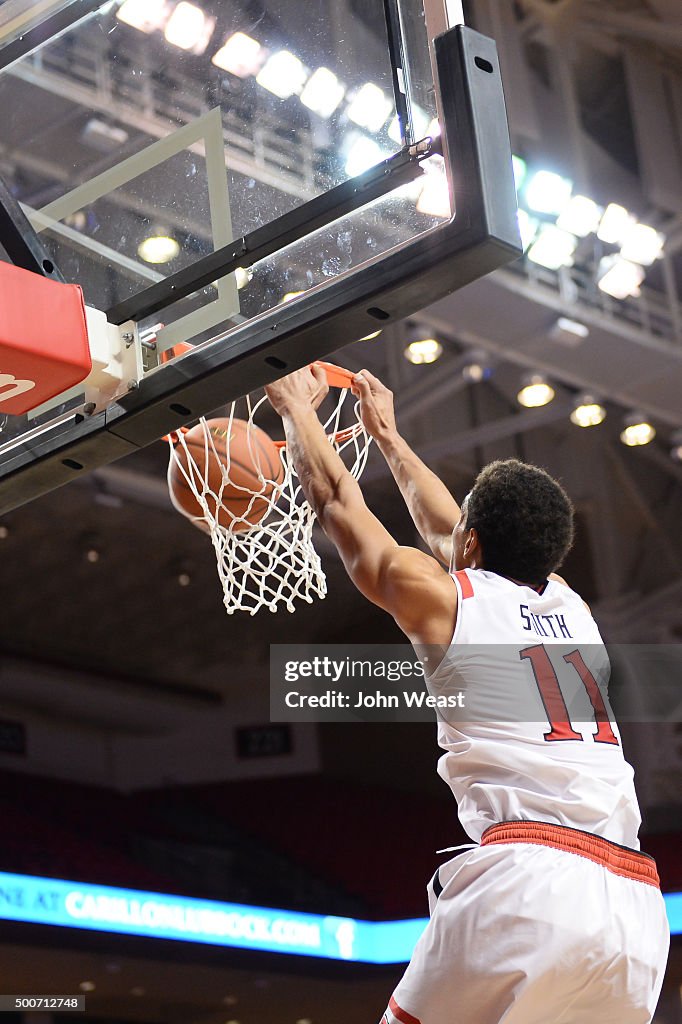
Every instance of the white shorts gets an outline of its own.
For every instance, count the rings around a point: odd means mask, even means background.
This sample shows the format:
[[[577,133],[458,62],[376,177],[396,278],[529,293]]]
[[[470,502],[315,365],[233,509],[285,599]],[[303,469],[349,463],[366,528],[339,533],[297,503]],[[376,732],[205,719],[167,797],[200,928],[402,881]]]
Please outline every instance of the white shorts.
[[[592,1024],[648,1024],[653,1015],[663,980],[669,945],[668,923],[654,862],[649,857],[577,830],[534,822],[496,824],[483,835],[481,846],[442,865],[429,885],[430,920],[382,1019],[383,1024]]]

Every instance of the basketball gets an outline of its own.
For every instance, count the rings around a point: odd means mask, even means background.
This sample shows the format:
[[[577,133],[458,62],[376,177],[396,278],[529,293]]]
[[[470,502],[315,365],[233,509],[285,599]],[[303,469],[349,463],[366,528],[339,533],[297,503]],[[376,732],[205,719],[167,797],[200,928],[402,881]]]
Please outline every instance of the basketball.
[[[205,529],[203,521],[196,518],[203,516],[203,511],[191,484],[201,493],[205,493],[210,512],[222,527],[236,532],[247,530],[260,523],[268,512],[273,493],[283,480],[284,472],[278,448],[264,430],[241,419],[217,418],[206,422],[210,440],[202,423],[197,425],[184,434],[184,442],[176,445],[169,465],[168,484],[173,505],[200,528]]]

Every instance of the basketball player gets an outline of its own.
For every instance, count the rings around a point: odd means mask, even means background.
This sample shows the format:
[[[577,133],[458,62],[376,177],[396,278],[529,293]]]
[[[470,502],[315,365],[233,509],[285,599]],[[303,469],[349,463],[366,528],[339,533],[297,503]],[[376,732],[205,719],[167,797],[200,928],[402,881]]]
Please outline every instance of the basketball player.
[[[328,441],[315,411],[328,391],[323,371],[305,368],[268,387],[268,398],[283,419],[289,451],[307,498],[360,593],[393,616],[418,652],[440,650],[430,665],[429,690],[439,693],[453,677],[474,702],[482,691],[501,707],[512,690],[540,708],[535,721],[495,721],[489,715],[474,723],[439,719],[440,772],[457,799],[460,818],[475,847],[441,865],[429,886],[430,921],[381,1021],[385,1024],[645,1024],[652,1019],[662,982],[670,939],[654,861],[638,851],[639,812],[630,769],[591,667],[603,644],[589,609],[555,572],[572,543],[572,507],[561,486],[542,470],[513,460],[491,464],[480,473],[461,510],[439,479],[413,453],[396,429],[391,393],[367,370],[354,378],[362,420],[386,459],[418,529],[436,557],[398,544],[365,505],[360,488]],[[587,720],[572,721],[562,695],[568,682],[589,698]]]

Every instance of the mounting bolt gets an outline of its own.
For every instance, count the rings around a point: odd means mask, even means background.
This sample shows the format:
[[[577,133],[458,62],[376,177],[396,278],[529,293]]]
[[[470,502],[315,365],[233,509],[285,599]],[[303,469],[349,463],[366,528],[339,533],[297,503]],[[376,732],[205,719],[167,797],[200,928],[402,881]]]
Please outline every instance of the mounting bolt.
[[[122,334],[122,339],[126,345],[126,349],[130,347],[134,341],[134,334],[131,332],[126,332]]]
[[[96,408],[96,402],[89,402],[84,405],[83,409],[84,415],[91,416],[95,412]]]
[[[132,391],[138,389],[140,383],[136,380],[130,380],[128,383],[127,388],[128,386],[128,391]]]

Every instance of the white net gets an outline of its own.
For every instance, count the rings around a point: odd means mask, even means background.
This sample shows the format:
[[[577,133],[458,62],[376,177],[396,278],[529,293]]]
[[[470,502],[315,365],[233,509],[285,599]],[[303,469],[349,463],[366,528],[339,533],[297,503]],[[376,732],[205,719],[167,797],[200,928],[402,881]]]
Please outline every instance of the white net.
[[[306,500],[285,446],[271,447],[253,419],[266,399],[246,396],[246,421],[235,416],[236,403],[231,404],[228,416],[220,420],[201,419],[197,426],[169,437],[170,453],[168,476],[171,499],[178,510],[212,538],[227,614],[240,610],[254,614],[264,606],[274,613],[282,604],[293,613],[297,599],[311,604],[315,597],[324,598],[327,591],[325,574],[313,543],[314,512]],[[356,480],[364,470],[371,441],[359,418],[357,403],[349,409],[345,398],[353,399],[348,389],[339,390],[333,411],[324,422],[325,432]],[[229,441],[243,430],[252,468],[257,471],[257,484],[245,488],[242,467],[231,457]],[[351,426],[342,426],[342,414],[350,412]],[[181,504],[177,495],[183,491],[193,496]]]

